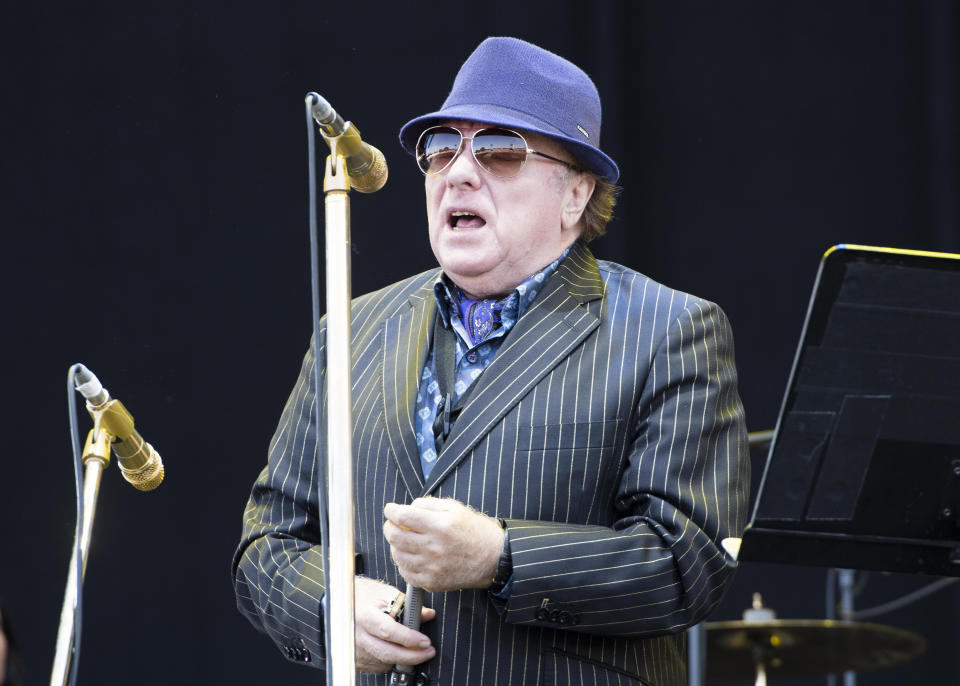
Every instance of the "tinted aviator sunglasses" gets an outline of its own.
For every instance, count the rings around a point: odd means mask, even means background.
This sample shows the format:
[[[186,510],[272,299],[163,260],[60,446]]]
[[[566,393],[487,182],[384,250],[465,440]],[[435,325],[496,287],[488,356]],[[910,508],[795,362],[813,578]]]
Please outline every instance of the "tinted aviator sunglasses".
[[[456,128],[449,126],[435,126],[422,131],[416,146],[416,158],[421,171],[427,175],[438,174],[448,169],[461,151],[465,141],[469,141],[471,153],[479,166],[487,172],[500,178],[514,177],[522,170],[529,156],[534,155],[560,163],[579,172],[579,167],[566,161],[529,148],[524,138],[517,132],[503,128],[486,128],[476,131],[472,137],[465,136]]]

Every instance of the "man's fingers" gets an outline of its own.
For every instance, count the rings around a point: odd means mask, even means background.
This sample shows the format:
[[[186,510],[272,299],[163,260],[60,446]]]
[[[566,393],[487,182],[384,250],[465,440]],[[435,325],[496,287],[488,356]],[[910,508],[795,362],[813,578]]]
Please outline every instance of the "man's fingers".
[[[449,498],[422,497],[414,500],[411,504],[412,508],[438,512],[444,512],[449,511],[455,507],[463,507],[462,503],[453,499]]]
[[[432,659],[437,653],[432,646],[425,649],[415,650],[406,648],[380,640],[378,645],[372,646],[372,653],[378,662],[387,667],[381,671],[386,671],[398,664],[407,665],[416,665]]]
[[[384,508],[383,512],[386,519],[402,529],[418,533],[430,530],[432,523],[436,521],[436,510],[417,507],[413,505],[402,505],[394,503],[388,503]]]
[[[429,542],[429,538],[425,535],[412,530],[402,528],[392,521],[388,520],[384,522],[383,531],[384,538],[396,549],[411,552],[423,551]]]
[[[373,632],[379,638],[397,645],[413,649],[422,649],[428,647],[430,644],[429,638],[423,634],[389,618],[384,614],[384,621],[380,622]]]
[[[397,664],[415,665],[426,661],[435,656],[435,649],[431,646],[421,649],[412,649],[389,642],[368,634],[357,641],[357,666],[361,671],[376,672],[381,673],[387,671]]]
[[[412,505],[399,505],[392,503],[383,508],[383,513],[387,520],[386,523],[396,527],[394,534],[424,535],[432,532],[442,525],[441,515],[435,511],[417,508]],[[384,535],[387,536],[387,529],[384,525]]]
[[[430,645],[429,637],[397,622],[381,611],[357,613],[357,656],[356,663],[359,670],[369,672],[386,672],[396,664],[419,664],[432,658],[435,654],[435,648]],[[435,613],[432,609],[424,608],[422,619],[432,619]]]

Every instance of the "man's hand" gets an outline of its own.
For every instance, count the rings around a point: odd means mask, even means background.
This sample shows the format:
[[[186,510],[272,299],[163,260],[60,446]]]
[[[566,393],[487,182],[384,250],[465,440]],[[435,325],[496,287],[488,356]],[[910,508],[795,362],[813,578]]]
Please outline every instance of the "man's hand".
[[[390,585],[365,577],[356,577],[355,584],[356,666],[357,670],[364,672],[383,673],[391,670],[396,664],[415,665],[433,658],[436,652],[428,637],[401,624],[385,613],[388,605],[400,591]],[[435,610],[423,607],[421,617],[424,622],[435,617]]]
[[[386,520],[383,528],[384,536],[391,546],[391,554],[403,577],[412,585],[431,591],[443,591],[467,588],[488,588],[493,581],[504,543],[504,532],[497,520],[478,512],[456,500],[427,497],[414,500],[409,506],[389,502],[384,509]]]

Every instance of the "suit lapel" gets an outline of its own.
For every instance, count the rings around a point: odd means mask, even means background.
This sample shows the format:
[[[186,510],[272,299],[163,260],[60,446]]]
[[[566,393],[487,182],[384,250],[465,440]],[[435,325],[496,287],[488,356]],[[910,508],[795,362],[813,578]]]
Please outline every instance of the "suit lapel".
[[[483,437],[552,369],[570,354],[599,324],[599,320],[585,305],[603,296],[603,285],[595,258],[585,246],[577,243],[531,305],[511,330],[494,360],[476,382],[476,386],[441,452],[422,493],[430,493],[470,452]]]
[[[384,321],[382,354],[384,412],[387,436],[391,450],[404,483],[411,496],[416,496],[423,489],[423,479],[414,421],[414,415],[420,377],[426,358],[429,330],[436,308],[431,280],[409,297],[410,309]]]

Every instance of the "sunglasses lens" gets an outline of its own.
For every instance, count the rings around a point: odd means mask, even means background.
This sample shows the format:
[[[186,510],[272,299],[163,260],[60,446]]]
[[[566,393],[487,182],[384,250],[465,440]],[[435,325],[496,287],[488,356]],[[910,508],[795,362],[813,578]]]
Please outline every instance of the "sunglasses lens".
[[[523,166],[527,153],[527,148],[525,140],[514,132],[502,129],[486,129],[476,133],[473,139],[473,149],[476,160],[485,169],[492,174],[499,177],[512,177],[519,173]]]
[[[498,177],[507,178],[517,175],[523,167],[527,153],[526,141],[517,133],[504,129],[491,128],[477,131],[472,139],[473,152],[478,164],[488,172]],[[451,127],[437,126],[425,130],[419,138],[416,149],[417,162],[421,170],[426,174],[436,174],[446,169],[457,155],[463,140],[459,131]]]
[[[424,131],[421,135],[416,148],[417,161],[420,168],[425,174],[434,174],[440,172],[448,166],[456,155],[462,139],[458,130],[447,127],[434,127]]]

